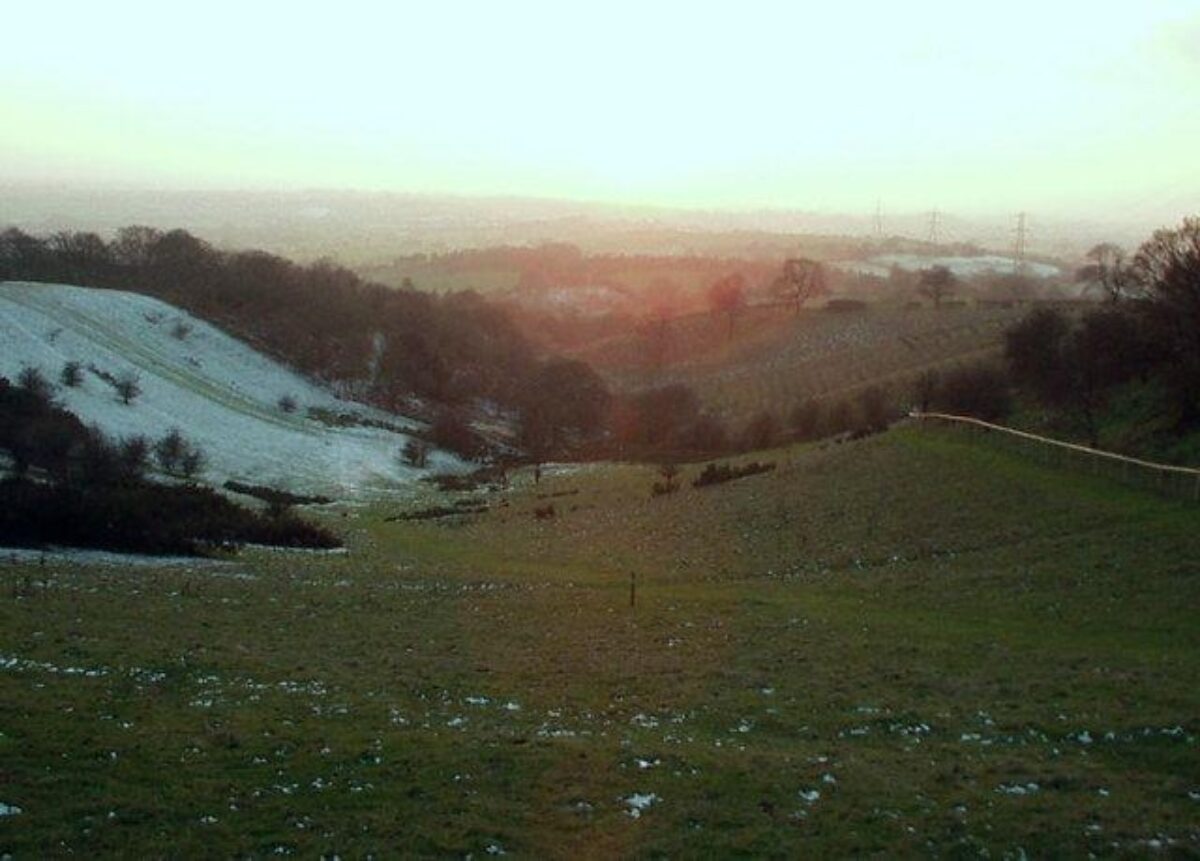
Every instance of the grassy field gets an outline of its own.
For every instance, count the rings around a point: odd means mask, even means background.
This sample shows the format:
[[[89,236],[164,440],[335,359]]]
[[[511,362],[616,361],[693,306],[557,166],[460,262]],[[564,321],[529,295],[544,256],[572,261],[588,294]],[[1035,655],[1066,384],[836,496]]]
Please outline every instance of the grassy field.
[[[595,343],[579,353],[617,389],[634,389],[677,382],[691,386],[705,406],[729,417],[747,417],[765,409],[786,411],[809,398],[841,398],[872,384],[904,389],[921,370],[999,356],[1005,330],[1028,312],[1028,308],[984,307],[904,310],[879,305],[866,312],[842,313],[808,310],[799,316],[784,307],[756,307],[745,310],[735,322],[731,337],[725,317],[706,314],[678,318],[665,330],[651,330],[662,341],[657,349],[650,330]]]
[[[770,451],[776,472],[651,499],[651,468],[601,465],[554,473],[534,487],[526,474],[483,515],[441,521],[388,522],[389,508],[358,508],[328,519],[348,537],[347,556],[246,552],[234,561],[143,568],[0,563],[0,802],[22,810],[0,818],[0,853],[20,858],[53,855],[392,855],[574,857],[912,855],[1050,856],[1200,854],[1200,509],[1045,465],[948,430],[909,427],[847,445]],[[550,504],[557,517],[536,520],[532,509]]]

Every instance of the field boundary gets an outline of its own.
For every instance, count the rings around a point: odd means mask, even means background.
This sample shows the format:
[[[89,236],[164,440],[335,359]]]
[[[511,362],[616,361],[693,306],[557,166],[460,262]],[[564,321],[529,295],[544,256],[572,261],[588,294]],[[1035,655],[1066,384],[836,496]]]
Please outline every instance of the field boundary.
[[[1064,441],[996,424],[972,417],[938,412],[914,411],[909,412],[909,418],[925,421],[938,421],[1002,434],[1013,440],[1042,447],[1049,461],[1061,465],[1069,465],[1072,458],[1079,458],[1092,466],[1094,472],[1104,472],[1128,484],[1156,489],[1163,494],[1200,502],[1200,469],[1155,462]]]

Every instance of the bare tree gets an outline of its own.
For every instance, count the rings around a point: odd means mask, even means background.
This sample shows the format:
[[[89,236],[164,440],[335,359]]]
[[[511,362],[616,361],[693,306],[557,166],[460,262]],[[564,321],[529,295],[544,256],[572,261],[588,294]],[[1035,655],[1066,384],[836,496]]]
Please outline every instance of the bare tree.
[[[195,447],[190,447],[184,454],[180,461],[179,468],[182,475],[189,481],[199,476],[206,466],[207,459],[202,450]]]
[[[727,316],[728,324],[728,338],[732,338],[736,316],[745,305],[745,278],[739,273],[734,273],[718,280],[711,285],[707,295],[710,308],[716,313],[722,313]]]
[[[1140,247],[1129,267],[1129,291],[1145,298],[1145,311],[1156,345],[1165,355],[1166,380],[1174,394],[1181,424],[1188,425],[1200,423],[1200,217],[1187,218],[1178,229],[1156,231],[1152,237]]]
[[[931,300],[936,308],[940,308],[941,303],[956,290],[958,280],[949,267],[938,265],[924,270],[920,274],[917,289],[920,295]]]
[[[818,296],[828,293],[828,287],[825,269],[822,263],[808,258],[792,258],[785,260],[781,274],[776,278],[771,287],[772,293],[782,301],[792,303],[796,316],[800,313],[802,306],[808,301]]]
[[[1086,283],[1085,292],[1093,287],[1101,290],[1108,301],[1116,302],[1126,295],[1130,286],[1130,279],[1125,263],[1124,253],[1120,247],[1112,243],[1105,242],[1095,246],[1087,252],[1088,263],[1078,269],[1075,274],[1076,281]]]
[[[39,369],[31,366],[24,366],[19,374],[17,380],[19,386],[42,400],[49,400],[52,395],[52,386]]]
[[[141,389],[138,376],[133,371],[128,371],[119,376],[113,385],[116,392],[123,404],[128,405],[141,393]]]

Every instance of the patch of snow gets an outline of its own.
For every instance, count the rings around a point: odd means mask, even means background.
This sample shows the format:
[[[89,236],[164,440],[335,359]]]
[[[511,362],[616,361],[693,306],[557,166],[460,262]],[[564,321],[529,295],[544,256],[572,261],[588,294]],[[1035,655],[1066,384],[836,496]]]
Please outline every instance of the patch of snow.
[[[0,802],[0,817],[19,815],[23,813],[23,811],[21,807]]]
[[[205,478],[219,484],[228,478],[331,497],[379,497],[414,492],[416,479],[427,473],[402,464],[397,454],[409,437],[404,433],[370,426],[330,427],[308,416],[309,407],[394,425],[402,430],[415,429],[416,423],[341,398],[207,323],[157,299],[128,292],[58,285],[0,282],[0,374],[13,380],[25,365],[39,369],[55,386],[53,395],[67,409],[114,437],[145,436],[155,440],[177,427],[207,455]],[[117,399],[111,385],[86,369],[90,364],[111,375],[136,374],[142,393],[127,406]],[[449,453],[437,451],[430,455],[429,470],[459,472],[468,466]],[[64,363],[74,360],[85,366],[84,379],[76,388],[57,384]],[[285,412],[277,404],[287,395],[300,405],[294,412]],[[172,334],[179,322],[190,329],[185,338]]]
[[[803,790],[803,789],[798,792],[799,797],[805,802],[809,804],[812,804],[819,800],[821,796],[820,790],[814,788],[814,789]]]
[[[628,815],[635,819],[640,817],[643,811],[649,809],[652,805],[661,800],[656,793],[635,793],[624,799],[627,809]]]
[[[996,788],[996,792],[1003,794],[1015,796],[1023,796],[1033,794],[1040,790],[1040,786],[1034,782],[1029,782],[1025,784],[1013,783],[1015,784],[1001,784]]]
[[[66,563],[84,565],[107,566],[125,568],[133,566],[156,567],[226,567],[235,564],[229,561],[183,556],[159,556],[57,547],[52,546],[44,550],[29,548],[0,548],[0,563],[6,562],[15,564],[45,561],[50,564]]]

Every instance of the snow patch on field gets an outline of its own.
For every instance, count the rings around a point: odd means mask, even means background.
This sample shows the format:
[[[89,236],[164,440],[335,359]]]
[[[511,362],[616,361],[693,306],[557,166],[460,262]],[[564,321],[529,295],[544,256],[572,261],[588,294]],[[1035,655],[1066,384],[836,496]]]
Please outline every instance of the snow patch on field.
[[[142,434],[155,440],[177,427],[209,458],[205,478],[215,484],[231,479],[335,497],[374,497],[414,491],[423,471],[404,466],[397,455],[408,437],[404,433],[377,427],[330,427],[307,416],[307,409],[315,408],[412,429],[417,423],[338,398],[334,394],[212,326],[164,302],[134,293],[59,285],[7,282],[0,284],[0,375],[14,380],[24,366],[37,367],[55,386],[54,396],[67,409],[116,438]],[[130,405],[120,403],[110,384],[86,369],[90,364],[115,377],[131,372],[137,375],[142,392]],[[63,364],[74,359],[85,367],[82,384],[72,389],[58,383]],[[430,458],[430,471],[463,471],[466,465],[446,452],[433,452]],[[285,396],[294,400],[298,409],[286,413],[278,404]]]
[[[193,568],[202,565],[206,567],[226,567],[232,565],[229,561],[183,556],[159,556],[59,547],[51,547],[44,549],[0,547],[0,563],[19,564],[37,563],[106,566],[126,568],[131,566],[150,567],[186,567]]]

